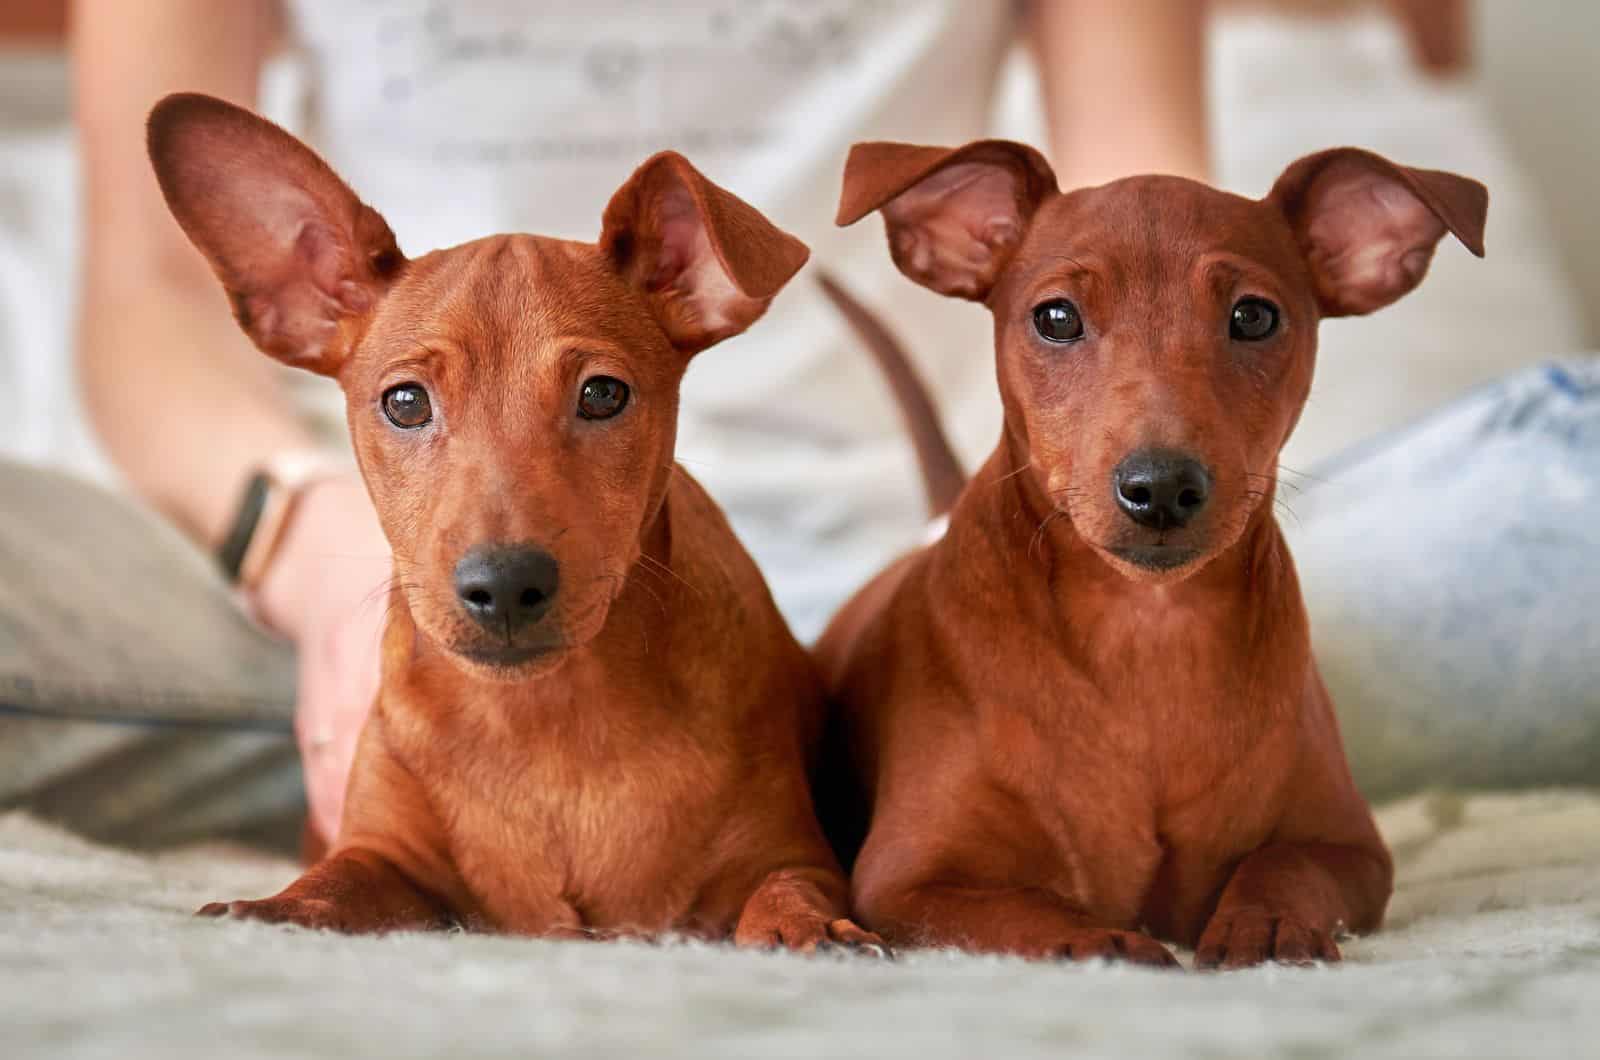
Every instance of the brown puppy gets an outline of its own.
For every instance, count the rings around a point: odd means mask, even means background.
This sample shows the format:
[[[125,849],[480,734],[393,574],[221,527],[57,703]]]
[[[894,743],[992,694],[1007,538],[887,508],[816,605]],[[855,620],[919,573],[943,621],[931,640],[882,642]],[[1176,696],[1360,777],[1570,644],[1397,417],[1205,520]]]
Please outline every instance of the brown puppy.
[[[847,885],[815,820],[806,776],[821,720],[820,684],[719,510],[673,459],[679,382],[691,355],[749,326],[807,258],[806,248],[672,153],[649,159],[609,202],[598,246],[523,235],[496,236],[407,260],[387,227],[309,149],[275,126],[219,100],[189,95],[166,98],[150,116],[150,154],[173,214],[216,269],[244,329],[265,353],[340,380],[360,465],[395,557],[380,695],[358,749],[342,833],[330,855],[275,898],[210,905],[203,912],[359,932],[451,925],[559,937],[677,931],[759,945],[878,944],[847,919]]]
[[[987,141],[952,150],[892,144],[858,144],[846,167],[840,224],[882,211],[895,261],[908,276],[940,293],[982,301],[992,310],[1005,431],[994,454],[956,500],[943,540],[893,564],[841,611],[817,647],[841,714],[870,826],[854,868],[854,900],[864,923],[896,942],[962,946],[1042,957],[1120,957],[1156,965],[1176,962],[1150,935],[1194,945],[1202,967],[1338,958],[1334,935],[1378,927],[1391,889],[1391,860],[1349,775],[1335,718],[1314,664],[1294,568],[1273,516],[1277,459],[1311,386],[1318,318],[1374,311],[1415,287],[1447,229],[1479,255],[1487,198],[1481,185],[1450,174],[1407,169],[1357,149],[1332,150],[1294,163],[1263,201],[1250,201],[1181,178],[1141,177],[1061,195],[1045,159],[1022,144]],[[923,425],[918,446],[936,512],[949,505],[958,468]],[[907,388],[891,350],[884,365]]]

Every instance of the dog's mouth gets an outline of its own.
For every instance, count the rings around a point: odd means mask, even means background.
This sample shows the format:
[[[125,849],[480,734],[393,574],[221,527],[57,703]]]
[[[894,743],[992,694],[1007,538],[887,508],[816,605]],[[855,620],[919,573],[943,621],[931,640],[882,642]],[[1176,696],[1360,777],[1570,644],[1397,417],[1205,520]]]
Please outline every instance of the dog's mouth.
[[[1153,544],[1115,546],[1108,549],[1111,554],[1132,565],[1151,572],[1166,572],[1178,569],[1192,563],[1202,555],[1203,550],[1193,547],[1160,542]]]
[[[478,666],[494,670],[513,671],[555,654],[565,646],[563,642],[552,641],[525,645],[515,644],[468,644],[455,646],[456,654]]]
[[[563,613],[547,615],[537,625],[514,634],[495,635],[485,631],[456,629],[456,635],[445,641],[451,653],[479,675],[498,680],[519,680],[542,676],[559,668],[570,653],[588,643],[603,623],[611,602],[609,597],[603,597],[576,615]]]
[[[528,644],[458,644],[452,646],[451,653],[459,666],[478,679],[501,683],[516,683],[543,678],[559,670],[570,655],[571,644],[563,640]]]

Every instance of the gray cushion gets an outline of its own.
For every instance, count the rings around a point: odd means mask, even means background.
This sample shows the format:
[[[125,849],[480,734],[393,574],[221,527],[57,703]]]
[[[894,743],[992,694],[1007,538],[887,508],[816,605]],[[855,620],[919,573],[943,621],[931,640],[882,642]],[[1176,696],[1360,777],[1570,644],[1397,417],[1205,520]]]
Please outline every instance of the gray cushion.
[[[304,815],[302,784],[291,728],[294,671],[291,651],[245,621],[210,562],[164,522],[123,498],[57,473],[0,461],[0,810],[20,808],[98,839],[139,846],[166,845],[226,836],[292,850]]]
[[[256,629],[244,618],[205,556],[162,520],[117,495],[58,473],[0,461],[0,708],[83,717],[288,730],[295,678],[291,650]]]

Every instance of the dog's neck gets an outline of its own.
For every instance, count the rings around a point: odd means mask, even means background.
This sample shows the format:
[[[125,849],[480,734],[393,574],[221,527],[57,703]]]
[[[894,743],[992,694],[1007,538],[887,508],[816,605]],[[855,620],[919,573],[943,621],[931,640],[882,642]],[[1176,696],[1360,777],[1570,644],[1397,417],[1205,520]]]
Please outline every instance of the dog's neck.
[[[1292,562],[1266,499],[1240,538],[1196,573],[1175,582],[1149,585],[1126,577],[1095,550],[1052,502],[1034,474],[1003,442],[960,496],[947,536],[935,547],[931,577],[940,581],[943,597],[971,601],[966,620],[1003,627],[1024,624],[1036,667],[1048,669],[1053,654],[1065,673],[1086,680],[1092,689],[1138,689],[1138,703],[1163,725],[1268,716],[1300,700],[1311,672],[1308,629]]]

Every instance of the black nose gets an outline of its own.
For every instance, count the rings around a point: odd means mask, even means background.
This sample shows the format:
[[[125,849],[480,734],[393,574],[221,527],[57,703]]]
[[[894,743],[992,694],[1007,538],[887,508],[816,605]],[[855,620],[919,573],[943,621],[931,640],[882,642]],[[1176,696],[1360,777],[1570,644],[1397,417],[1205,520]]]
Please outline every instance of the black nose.
[[[1189,456],[1169,450],[1146,449],[1134,452],[1122,461],[1113,472],[1114,493],[1118,504],[1128,517],[1140,525],[1160,530],[1184,527],[1206,506],[1211,488],[1211,477],[1205,466]]]
[[[510,634],[535,622],[547,612],[553,601],[558,586],[558,566],[554,557],[540,549],[520,547],[481,547],[468,552],[456,566],[454,574],[455,589],[464,609],[479,624],[492,631]]]

